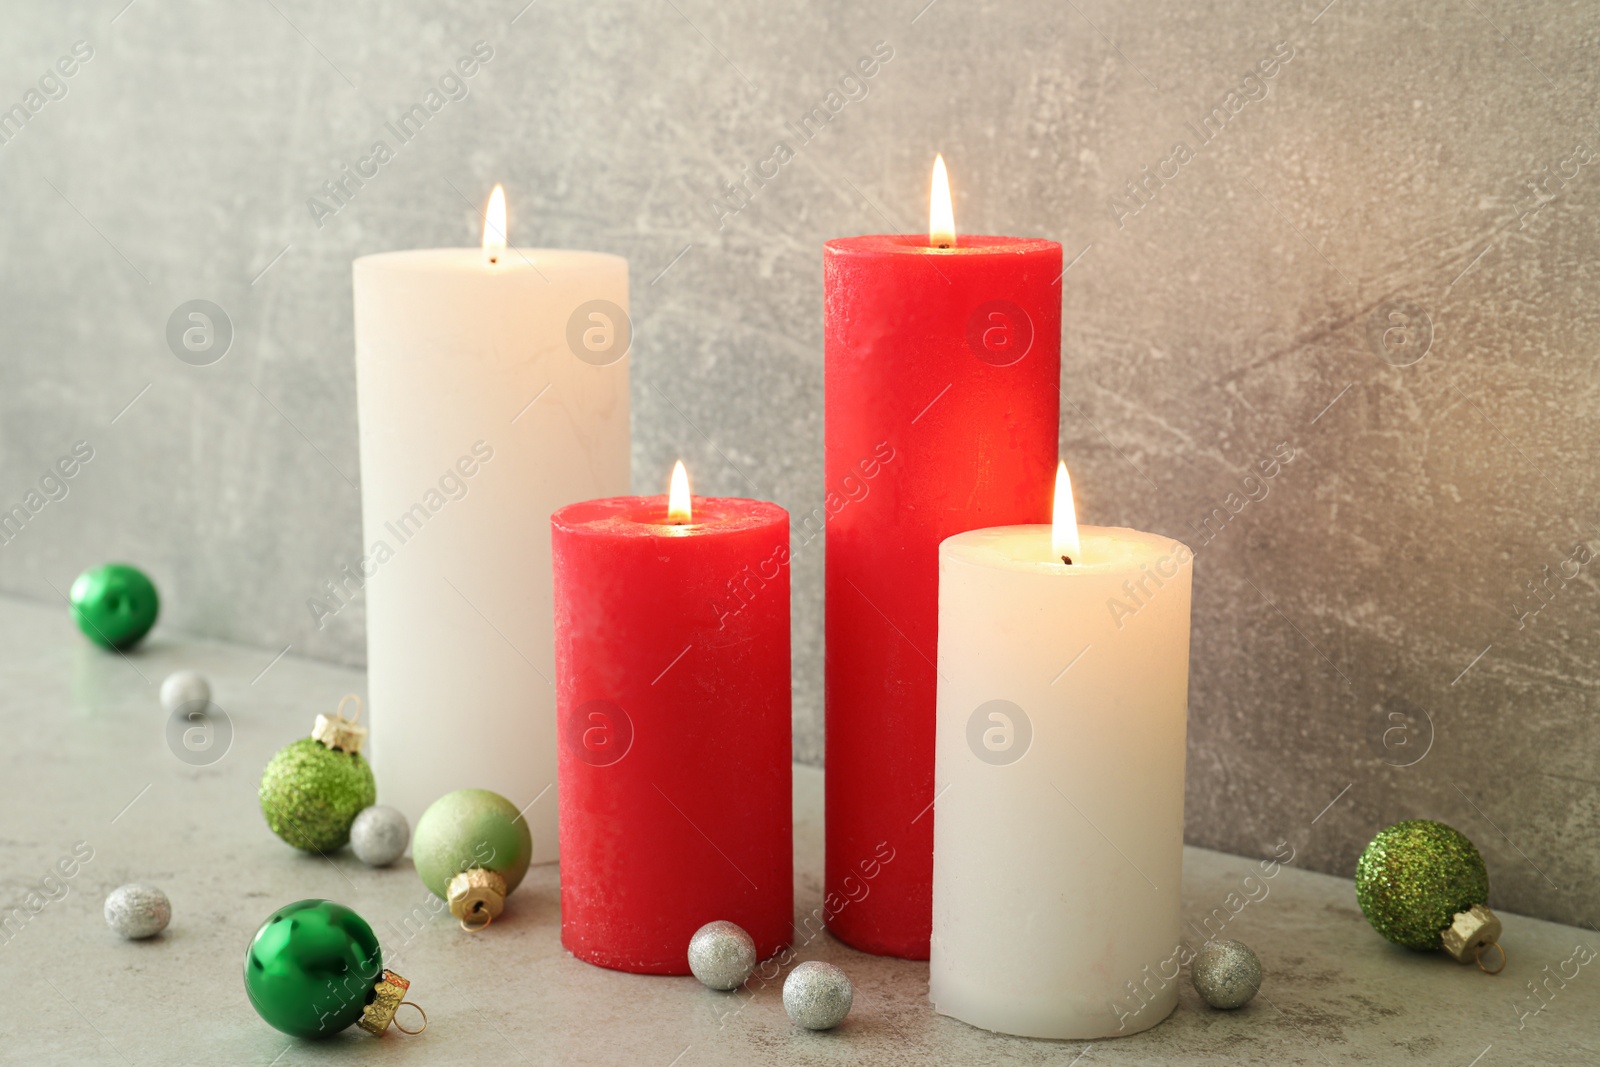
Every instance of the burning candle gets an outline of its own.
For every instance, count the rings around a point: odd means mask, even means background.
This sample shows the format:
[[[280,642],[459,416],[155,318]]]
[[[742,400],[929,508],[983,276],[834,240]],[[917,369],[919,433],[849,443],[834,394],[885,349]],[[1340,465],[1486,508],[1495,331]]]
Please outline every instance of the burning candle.
[[[497,185],[486,216],[482,247],[395,252],[358,258],[353,274],[365,555],[334,581],[343,598],[365,590],[372,757],[381,799],[416,822],[434,799],[463,787],[493,790],[525,809],[536,863],[556,859],[556,749],[549,516],[559,505],[627,491],[630,476],[627,262],[595,252],[508,248],[504,194]]]
[[[1089,1039],[1141,1031],[1164,1019],[1177,1000],[1187,692],[1192,552],[1170,538],[1125,529],[1077,527],[1065,467],[1061,465],[1054,524],[980,529],[952,536],[940,545],[938,690],[931,997],[938,1011],[986,1029],[1028,1037]]]
[[[576,956],[601,966],[639,973],[688,974],[687,947],[697,928],[715,919],[736,922],[752,936],[763,959],[788,941],[793,916],[788,515],[778,504],[733,498],[690,498],[684,466],[677,464],[668,497],[621,497],[569,505],[552,516],[554,556],[563,945]]]
[[[859,950],[927,959],[931,916],[938,546],[950,534],[983,526],[1034,521],[1049,513],[1049,476],[1057,453],[1061,248],[1049,240],[956,234],[942,158],[935,165],[929,235],[865,236],[829,241],[825,247],[826,543],[826,914],[833,933]]]

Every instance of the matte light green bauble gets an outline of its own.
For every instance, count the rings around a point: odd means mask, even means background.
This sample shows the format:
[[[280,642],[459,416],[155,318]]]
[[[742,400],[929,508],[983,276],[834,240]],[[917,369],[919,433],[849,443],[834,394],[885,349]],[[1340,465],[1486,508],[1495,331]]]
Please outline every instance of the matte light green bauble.
[[[108,649],[125,650],[137,644],[155,624],[159,613],[159,598],[153,582],[139,569],[127,564],[109,563],[85,571],[76,578],[70,590],[70,600],[73,617],[80,630],[97,644]]]
[[[531,861],[532,843],[528,823],[509,800],[489,790],[469,789],[449,793],[432,804],[417,823],[412,842],[414,866],[428,889],[446,902],[466,930],[480,930],[499,914],[505,897],[519,885]]]
[[[302,1038],[329,1037],[358,1021],[384,973],[379,943],[370,925],[350,908],[328,900],[305,899],[278,909],[261,925],[250,944],[244,962],[244,982],[251,1003],[264,1020],[280,1031]]]
[[[359,813],[376,802],[376,789],[372,771],[359,751],[366,731],[342,716],[343,701],[337,718],[318,715],[312,736],[295,741],[279,751],[266,766],[259,788],[260,807],[271,830],[287,843],[299,849],[325,853],[339,849],[349,841],[351,826]]]
[[[1383,829],[1368,845],[1358,860],[1355,881],[1359,905],[1371,925],[1389,941],[1417,950],[1438,950],[1444,947],[1441,934],[1451,926],[1456,916],[1486,902],[1488,894],[1487,870],[1481,855],[1469,839],[1448,825],[1430,820],[1407,820]]]

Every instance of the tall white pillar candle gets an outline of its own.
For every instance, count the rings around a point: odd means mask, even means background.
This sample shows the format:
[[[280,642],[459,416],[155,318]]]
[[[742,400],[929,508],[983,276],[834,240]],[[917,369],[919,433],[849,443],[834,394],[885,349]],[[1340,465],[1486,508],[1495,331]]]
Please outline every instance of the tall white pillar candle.
[[[536,863],[555,859],[557,851],[556,754],[550,514],[567,503],[629,492],[628,291],[626,259],[592,252],[501,248],[493,263],[480,248],[408,251],[362,257],[353,266],[364,531],[371,752],[380,801],[399,808],[413,823],[441,794],[468,787],[494,790],[526,810]]]
[[[1071,566],[1062,562],[1049,525],[985,528],[947,538],[940,551],[933,914],[929,993],[939,1012],[989,1030],[1038,1038],[1089,1039],[1132,1033],[1153,1026],[1173,1010],[1177,995],[1192,552],[1170,538],[1124,529],[1082,527]]]

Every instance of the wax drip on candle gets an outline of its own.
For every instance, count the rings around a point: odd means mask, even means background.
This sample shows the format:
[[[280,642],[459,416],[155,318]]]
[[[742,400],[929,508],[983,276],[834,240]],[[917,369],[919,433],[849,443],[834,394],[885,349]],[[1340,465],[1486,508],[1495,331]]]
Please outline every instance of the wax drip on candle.
[[[485,215],[482,243],[482,248],[485,262],[491,265],[498,263],[507,246],[507,212],[503,185],[497,184],[492,191]]]
[[[931,246],[942,249],[954,248],[956,240],[952,203],[945,164],[941,155],[936,154],[932,175],[932,190],[930,199],[929,234]]]
[[[680,460],[675,463],[670,482],[668,510],[668,521],[675,525],[682,525],[692,521],[692,508],[687,475],[683,462]]]
[[[1073,499],[1070,478],[1065,464],[1062,460],[1058,465],[1055,487],[1052,532],[1052,554],[1061,558],[1063,564],[1072,565],[1075,558],[1081,557],[1080,537]]]

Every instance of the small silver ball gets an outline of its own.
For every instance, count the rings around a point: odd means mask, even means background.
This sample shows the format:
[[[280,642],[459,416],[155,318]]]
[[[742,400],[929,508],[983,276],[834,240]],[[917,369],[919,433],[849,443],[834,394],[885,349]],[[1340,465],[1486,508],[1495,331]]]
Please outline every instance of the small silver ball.
[[[1248,946],[1236,940],[1208,941],[1198,952],[1191,966],[1191,979],[1197,992],[1213,1008],[1232,1009],[1244,1006],[1256,995],[1262,981],[1262,971],[1259,958]]]
[[[160,689],[160,701],[163,709],[170,714],[187,704],[197,701],[202,703],[210,701],[211,693],[209,684],[205,677],[193,670],[184,669],[170,674],[163,682]]]
[[[352,849],[359,860],[370,866],[377,867],[387,866],[402,857],[410,839],[410,828],[404,815],[395,808],[383,805],[373,805],[362,810],[355,819],[349,832]]]
[[[796,1024],[812,1030],[828,1030],[840,1024],[851,1009],[853,996],[850,980],[841,969],[832,964],[819,961],[807,961],[796,966],[787,977],[783,989],[783,1001],[786,1012]]]
[[[141,939],[151,937],[163,931],[170,922],[171,912],[169,900],[159,888],[145,884],[133,883],[118,887],[107,896],[104,906],[104,917],[111,929],[126,939]]]
[[[725,991],[739,988],[749,977],[757,964],[757,951],[753,938],[742,928],[731,921],[717,920],[706,924],[697,930],[690,940],[687,953],[688,962],[693,975],[708,988]]]

